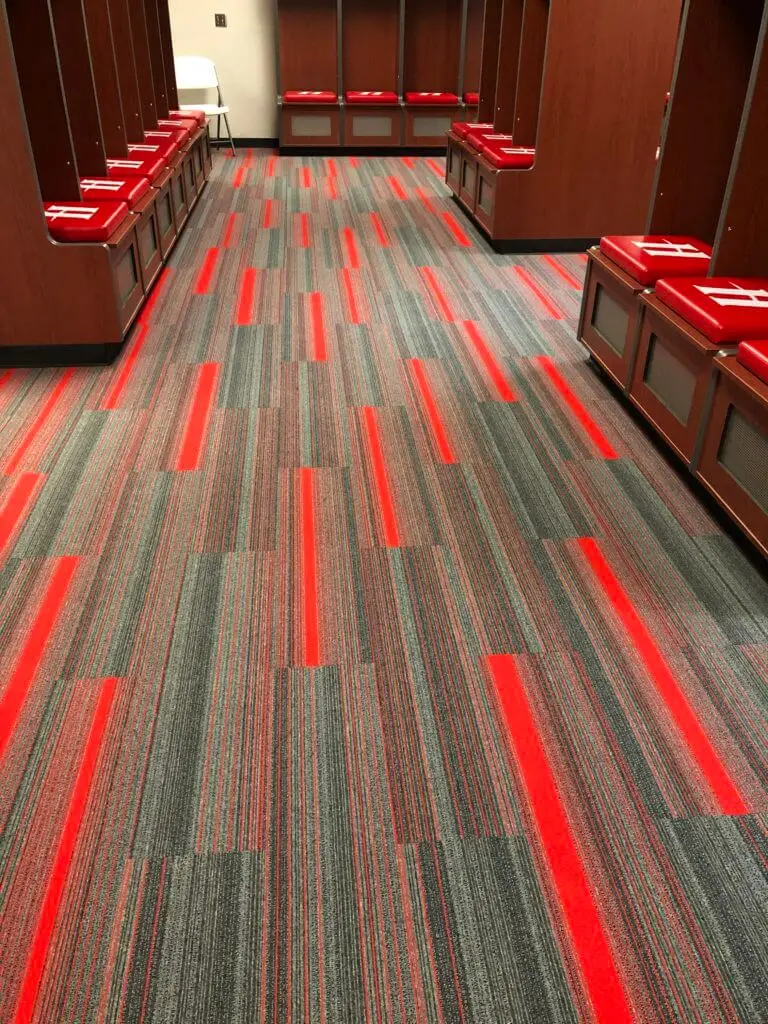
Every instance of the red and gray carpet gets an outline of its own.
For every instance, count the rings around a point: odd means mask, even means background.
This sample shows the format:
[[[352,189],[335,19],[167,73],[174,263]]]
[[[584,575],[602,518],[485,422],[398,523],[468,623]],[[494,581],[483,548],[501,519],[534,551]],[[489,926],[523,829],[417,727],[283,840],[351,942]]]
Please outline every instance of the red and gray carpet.
[[[532,1024],[768,1021],[768,583],[586,365],[574,336],[584,262],[578,257],[497,257],[448,200],[437,161],[421,159],[291,159],[255,154],[220,161],[149,309],[112,368],[4,372],[0,385],[0,1021],[324,1024]]]

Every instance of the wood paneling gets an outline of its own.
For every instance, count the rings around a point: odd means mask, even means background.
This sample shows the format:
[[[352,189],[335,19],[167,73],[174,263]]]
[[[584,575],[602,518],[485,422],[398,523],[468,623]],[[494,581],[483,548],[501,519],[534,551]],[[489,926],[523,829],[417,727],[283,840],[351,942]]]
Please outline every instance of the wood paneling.
[[[648,222],[649,233],[676,233],[689,235],[713,243],[732,160],[754,57],[763,0],[690,0],[682,25],[673,90]],[[660,122],[665,98],[660,95],[655,98]]]
[[[144,0],[133,0],[129,5],[134,57],[141,109],[142,123],[144,131],[156,128],[157,122],[157,114],[154,90],[153,72],[144,6]]]
[[[169,107],[166,84],[162,38],[161,34],[157,0],[144,0],[144,9],[153,83],[156,113],[158,118],[167,118],[169,111]]]
[[[113,159],[127,156],[127,144],[124,120],[108,4],[101,0],[83,0],[90,46],[91,60],[106,156]]]
[[[463,92],[472,91],[478,92],[480,88],[482,49],[483,45],[484,11],[485,5],[483,0],[468,0],[465,45],[465,56],[463,74]]]
[[[172,35],[168,0],[157,0],[157,7],[164,66],[166,92],[170,109],[178,109],[179,102],[176,84]]]
[[[139,143],[143,141],[144,132],[141,99],[139,91],[133,45],[131,20],[129,13],[128,0],[109,0],[109,6],[119,83],[128,142]]]
[[[79,174],[83,176],[103,176],[106,172],[106,158],[95,85],[85,15],[81,0],[50,0],[60,68]]]
[[[712,273],[718,275],[742,275],[768,277],[768,76],[768,8],[766,6],[748,99],[748,109],[744,116],[713,254]]]
[[[514,124],[523,12],[524,0],[504,0],[497,60],[497,76],[494,117],[489,118],[495,125],[499,132],[512,133]]]
[[[462,15],[462,0],[407,0],[405,14],[404,91],[441,91],[457,93],[459,88]]]
[[[336,0],[281,0],[278,13],[278,23],[280,39],[280,92],[288,90],[330,90],[338,93],[337,35]]]
[[[480,97],[478,112],[478,121],[482,122],[493,123],[495,114],[496,91],[502,23],[502,0],[486,0],[484,14],[483,32],[479,89]]]
[[[549,14],[549,0],[525,0],[522,23],[520,51],[520,59],[518,69],[514,127],[512,131],[516,145],[535,147],[541,95]]]
[[[398,0],[344,0],[342,11],[342,26],[343,82],[344,90],[365,91],[398,91],[400,5]]]
[[[6,0],[4,11],[12,38],[16,69],[23,96],[23,105],[41,193],[44,201],[76,201],[81,199],[77,166],[56,50],[53,26],[47,0]],[[4,190],[11,188],[8,180],[0,175]],[[1,135],[3,147],[6,139]],[[3,97],[4,104],[10,102]]]

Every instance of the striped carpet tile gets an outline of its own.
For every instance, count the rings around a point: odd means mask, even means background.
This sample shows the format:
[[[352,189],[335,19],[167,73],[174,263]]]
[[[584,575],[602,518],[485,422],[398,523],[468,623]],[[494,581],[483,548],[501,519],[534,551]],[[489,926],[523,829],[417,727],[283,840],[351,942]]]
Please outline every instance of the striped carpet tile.
[[[264,1024],[621,1024],[768,1022],[768,589],[765,573],[593,372],[574,339],[585,265],[582,255],[498,256],[449,199],[439,158],[290,157],[248,149],[233,159],[219,155],[210,184],[120,356],[111,367],[5,370],[0,377],[0,1014],[2,1022],[260,1022]]]

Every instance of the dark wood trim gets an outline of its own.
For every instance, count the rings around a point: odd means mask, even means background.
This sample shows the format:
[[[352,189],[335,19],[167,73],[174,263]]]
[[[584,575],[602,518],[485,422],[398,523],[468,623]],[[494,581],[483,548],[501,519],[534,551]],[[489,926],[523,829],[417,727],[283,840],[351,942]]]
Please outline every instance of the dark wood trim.
[[[167,118],[169,113],[169,106],[166,83],[166,73],[164,65],[164,56],[157,0],[143,0],[147,36],[152,74],[152,79],[156,114],[158,119]]]
[[[484,16],[479,89],[480,97],[477,118],[479,122],[494,122],[496,95],[496,85],[499,66],[499,50],[501,39],[502,10],[503,4],[502,0],[486,0]]]
[[[493,122],[499,132],[512,134],[515,124],[515,112],[522,31],[524,0],[503,0],[503,8],[497,58],[495,100],[494,115],[488,119]],[[493,59],[493,53],[489,51],[489,60]]]
[[[143,131],[155,129],[158,119],[157,106],[155,101],[153,72],[145,11],[144,0],[131,0],[129,9],[137,82],[139,92]]]
[[[142,143],[144,127],[141,99],[138,84],[132,37],[132,29],[127,0],[108,0],[118,75],[127,139],[129,143]]]
[[[92,68],[100,117],[101,128],[106,157],[116,159],[127,157],[127,141],[110,17],[109,5],[102,0],[83,0],[90,47]]]
[[[176,83],[173,42],[168,0],[157,0],[157,5],[165,78],[165,86],[169,109],[178,109],[179,101]]]

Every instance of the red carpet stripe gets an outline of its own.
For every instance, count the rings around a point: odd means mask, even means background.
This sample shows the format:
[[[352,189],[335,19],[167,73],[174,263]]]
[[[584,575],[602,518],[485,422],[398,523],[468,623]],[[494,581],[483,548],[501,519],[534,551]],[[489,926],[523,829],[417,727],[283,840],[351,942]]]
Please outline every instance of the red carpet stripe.
[[[582,287],[581,283],[575,278],[561,265],[557,259],[550,255],[545,255],[544,260],[569,286],[580,291]]]
[[[271,199],[267,199],[265,203],[263,227],[267,230],[276,227],[274,209],[275,211],[275,200]]]
[[[419,269],[424,279],[443,320],[450,322],[455,322],[456,318],[454,313],[438,281],[433,269],[429,267],[423,267]]]
[[[327,361],[327,347],[323,307],[323,295],[319,292],[314,292],[309,297],[312,349],[311,359],[315,361]]]
[[[313,487],[313,469],[303,467],[300,471],[300,498],[301,520],[301,561],[303,608],[304,665],[308,667],[316,667],[320,665],[319,623],[315,523],[315,509]]]
[[[268,159],[267,163],[266,172],[266,177],[271,178],[275,177],[276,170],[277,166],[277,157],[273,156]]]
[[[417,189],[415,193],[430,214],[436,214],[436,210],[428,193],[422,189]]]
[[[140,353],[149,335],[149,325],[145,322],[140,323],[130,347],[124,357],[119,371],[112,386],[103,399],[100,408],[104,410],[112,410],[117,409]]]
[[[359,169],[359,159],[355,156],[351,156],[349,159],[349,164],[352,169]]]
[[[235,212],[229,215],[223,239],[221,244],[223,248],[228,248],[231,244],[233,238],[238,216]]]
[[[257,278],[257,272],[255,268],[247,267],[242,273],[235,313],[235,325],[240,326],[247,326],[253,323],[253,311]]]
[[[206,363],[199,366],[191,405],[184,432],[179,455],[175,467],[177,471],[194,471],[200,467],[201,456],[216,395],[220,366],[216,363]]]
[[[407,200],[407,195],[402,185],[396,176],[390,176],[388,180],[391,188],[396,197],[400,200]]]
[[[312,178],[310,169],[306,167],[302,167],[300,175],[301,187],[307,189],[311,188],[312,184]]]
[[[514,402],[516,397],[505,376],[489,347],[478,326],[472,321],[465,321],[463,325],[466,332],[490,378],[501,400],[508,402]]]
[[[354,325],[358,325],[362,322],[360,316],[354,289],[354,283],[352,277],[352,273],[348,268],[344,268],[341,272],[349,314],[348,321]]]
[[[310,248],[310,237],[309,216],[306,212],[299,214],[299,234],[300,240],[298,245],[302,248]]]
[[[245,164],[240,164],[236,171],[233,181],[233,187],[238,188],[242,187],[248,168]]]
[[[389,247],[389,241],[385,230],[379,215],[375,213],[371,213],[371,220],[380,245],[383,247]]]
[[[433,159],[430,158],[426,160],[426,165],[443,181],[445,177],[445,170]]]
[[[364,421],[371,458],[386,544],[390,547],[400,547],[400,538],[395,509],[383,452],[376,410],[369,406],[363,409]]]
[[[634,1019],[606,934],[603,923],[562,802],[554,775],[542,743],[515,659],[512,655],[492,655],[487,660],[505,718],[519,771],[571,941],[594,1012],[594,1019],[601,1024],[630,1024]]]
[[[408,169],[413,169],[415,166],[415,162],[413,158],[406,156],[401,158],[403,162]]]
[[[75,373],[75,369],[71,368],[66,370],[52,391],[22,440],[6,461],[3,470],[3,475],[10,475],[16,470],[58,403],[69,382]]]
[[[0,701],[0,763],[14,731],[23,707],[66,599],[75,572],[80,559],[70,555],[53,560],[54,569],[34,620],[28,630],[24,644],[17,658]]]
[[[172,274],[172,268],[166,265],[158,276],[154,285],[150,296],[143,308],[138,319],[140,323],[150,323],[156,306],[163,294]]]
[[[410,361],[426,414],[430,424],[441,460],[448,465],[456,462],[437,404],[432,388],[427,377],[423,362],[419,359],[411,359]]]
[[[722,815],[741,815],[751,813],[747,803],[725,768],[678,682],[639,614],[608,563],[597,541],[592,538],[581,538],[578,543],[591,569],[630,639],[673,720],[676,724],[688,749],[717,800]]]
[[[209,292],[219,256],[219,250],[216,246],[208,249],[199,275],[195,287],[195,294],[201,295]]]
[[[13,373],[13,369],[8,369],[3,372],[0,376],[0,390],[12,379]]]
[[[343,233],[345,250],[347,255],[347,261],[350,269],[360,269],[360,260],[355,235],[351,228],[345,228]]]
[[[102,682],[101,691],[81,759],[52,866],[46,884],[45,893],[37,921],[33,939],[27,955],[22,983],[12,1024],[26,1024],[33,1019],[36,1003],[54,929],[67,882],[82,823],[87,807],[105,734],[115,697],[117,679],[109,678]]]
[[[562,376],[550,357],[540,356],[535,360],[548,376],[557,391],[600,453],[604,458],[612,460],[618,458],[617,453]]]
[[[339,196],[336,176],[330,176],[327,180],[327,187],[328,197],[333,200],[337,200]]]
[[[472,243],[459,224],[454,216],[449,211],[443,211],[442,217],[448,228],[458,244],[464,247],[471,247]]]
[[[33,473],[25,473],[18,478],[10,489],[0,511],[0,559],[4,556],[12,538],[29,511],[34,497],[46,479],[45,475]]]
[[[564,318],[563,312],[557,307],[536,282],[528,271],[521,267],[517,266],[513,268],[515,274],[526,286],[537,299],[548,315],[554,319],[561,320]]]

